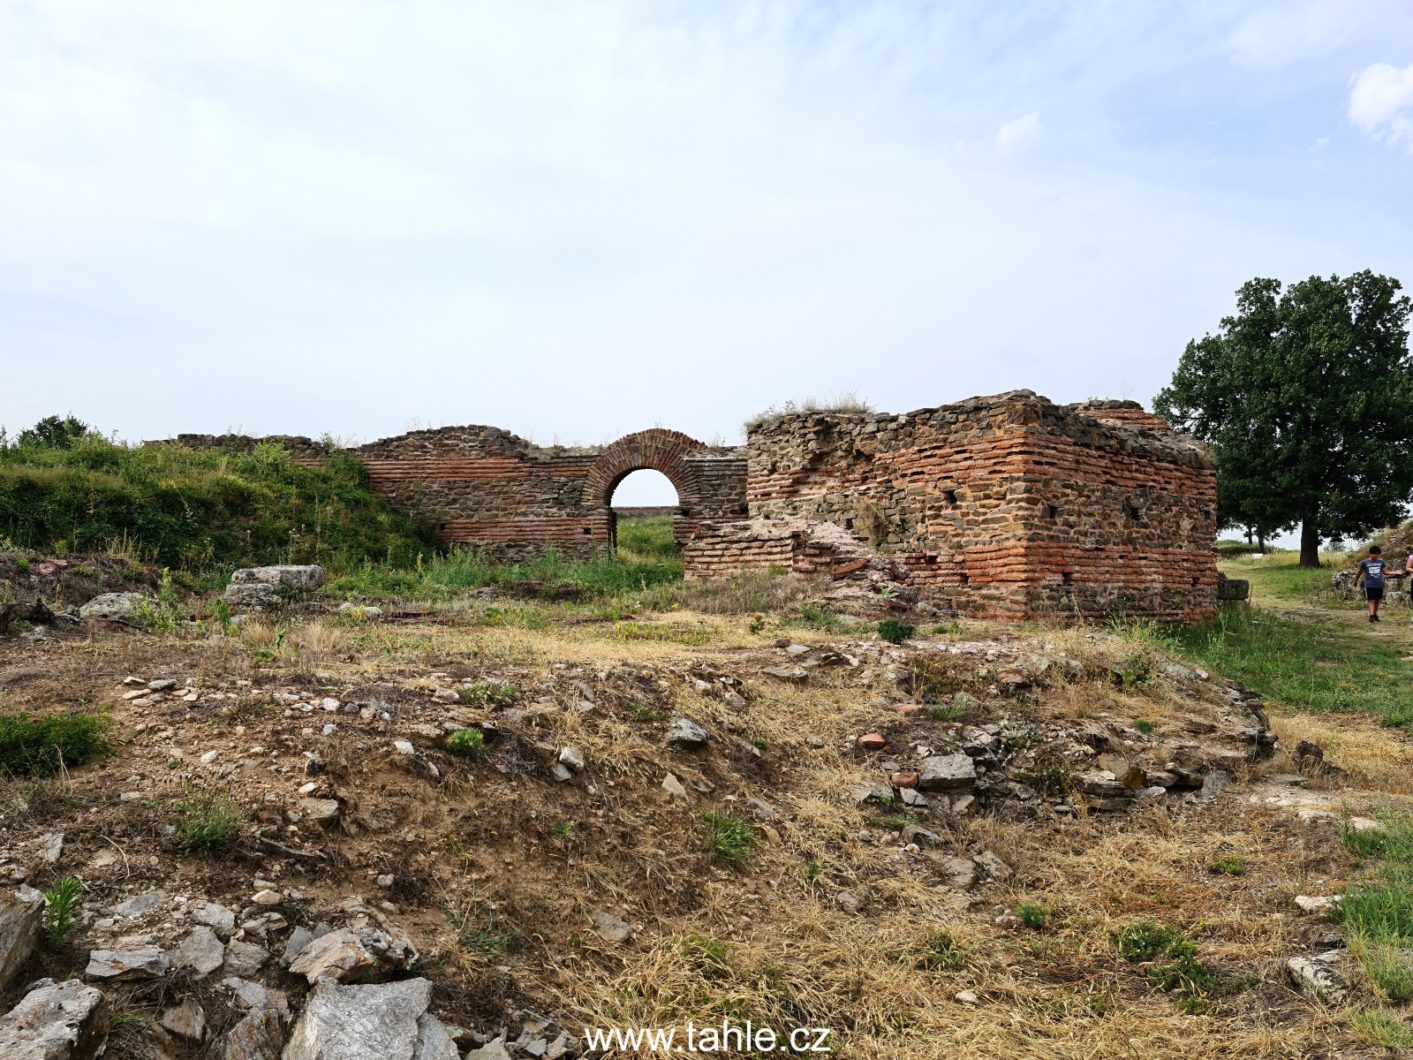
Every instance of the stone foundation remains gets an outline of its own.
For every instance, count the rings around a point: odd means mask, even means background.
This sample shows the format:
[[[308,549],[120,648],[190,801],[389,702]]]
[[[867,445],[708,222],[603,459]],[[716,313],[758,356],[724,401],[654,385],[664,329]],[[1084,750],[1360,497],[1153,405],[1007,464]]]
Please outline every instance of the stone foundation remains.
[[[752,423],[742,447],[711,447],[676,432],[654,428],[601,447],[540,447],[498,428],[475,426],[418,431],[351,449],[366,465],[371,483],[396,506],[432,520],[447,543],[486,549],[505,559],[521,559],[552,547],[569,556],[588,556],[614,547],[613,490],[628,473],[645,468],[662,472],[678,491],[672,521],[689,579],[772,570],[846,578],[880,571],[962,614],[1001,618],[1129,616],[1167,622],[1201,622],[1216,614],[1215,461],[1204,445],[1178,436],[1134,402],[1101,401],[1061,407],[1027,390],[903,414],[791,412]],[[321,459],[326,449],[303,438],[260,439],[182,435],[175,441],[196,447],[244,447],[275,440],[306,462]]]

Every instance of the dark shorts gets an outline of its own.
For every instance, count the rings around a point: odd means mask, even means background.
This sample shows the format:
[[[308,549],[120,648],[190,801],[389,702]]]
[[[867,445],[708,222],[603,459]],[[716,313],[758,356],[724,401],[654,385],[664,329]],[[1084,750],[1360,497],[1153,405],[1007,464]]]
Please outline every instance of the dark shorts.
[[[1366,601],[1382,601],[1384,594],[1384,587],[1366,587],[1365,592]]]

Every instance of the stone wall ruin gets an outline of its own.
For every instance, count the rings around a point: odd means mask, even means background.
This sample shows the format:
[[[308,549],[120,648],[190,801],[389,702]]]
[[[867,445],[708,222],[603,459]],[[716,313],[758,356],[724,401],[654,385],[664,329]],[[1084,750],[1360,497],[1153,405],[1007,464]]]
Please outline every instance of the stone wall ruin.
[[[712,447],[677,432],[654,428],[596,447],[540,447],[497,427],[471,426],[418,431],[351,449],[366,465],[372,485],[397,507],[431,520],[447,544],[485,549],[504,559],[519,560],[552,548],[575,558],[614,548],[613,490],[628,473],[645,468],[663,472],[678,492],[672,523],[689,579],[774,570],[848,578],[885,564],[895,578],[961,614],[1000,618],[1132,616],[1167,622],[1201,622],[1216,614],[1216,463],[1204,445],[1172,434],[1163,422],[1133,402],[1097,401],[1062,407],[1025,390],[903,414],[791,412],[750,424],[743,447]],[[183,435],[176,442],[197,447],[253,445],[259,440]],[[307,439],[279,438],[302,461],[320,460],[322,446]]]

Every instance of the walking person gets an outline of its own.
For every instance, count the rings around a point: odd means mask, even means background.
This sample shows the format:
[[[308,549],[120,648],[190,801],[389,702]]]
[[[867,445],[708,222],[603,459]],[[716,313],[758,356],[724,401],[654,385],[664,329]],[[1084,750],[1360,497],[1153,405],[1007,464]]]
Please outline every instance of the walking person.
[[[1371,545],[1369,551],[1369,556],[1360,562],[1358,575],[1355,583],[1357,587],[1362,582],[1368,609],[1368,621],[1373,624],[1380,621],[1378,611],[1384,595],[1386,563],[1381,556],[1381,548],[1377,545]]]

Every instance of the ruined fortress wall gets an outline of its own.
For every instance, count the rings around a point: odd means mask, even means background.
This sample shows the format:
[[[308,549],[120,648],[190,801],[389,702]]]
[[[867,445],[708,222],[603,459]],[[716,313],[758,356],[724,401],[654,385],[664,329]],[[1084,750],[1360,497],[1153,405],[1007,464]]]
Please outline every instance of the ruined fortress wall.
[[[1126,614],[1168,621],[1210,617],[1215,600],[1215,470],[1209,453],[1198,445],[1147,429],[1146,414],[1134,403],[1107,402],[1062,408],[1029,392],[1021,391],[900,415],[805,413],[778,416],[752,426],[747,438],[747,493],[754,525],[718,526],[711,536],[689,543],[686,554],[687,576],[714,576],[770,566],[819,567],[807,559],[811,535],[786,525],[789,519],[833,523],[879,549],[905,570],[907,579],[970,615],[1020,618],[1043,614]]]
[[[432,521],[446,542],[486,549],[505,559],[525,559],[552,547],[571,557],[588,556],[612,547],[615,523],[609,500],[618,482],[631,471],[649,467],[665,474],[679,493],[673,519],[687,577],[713,577],[770,569],[847,577],[886,576],[909,583],[964,614],[1001,617],[1126,615],[1164,621],[1199,621],[1213,616],[1216,596],[1214,459],[1205,447],[1176,435],[1134,402],[1096,401],[1062,407],[1025,390],[902,414],[787,413],[751,425],[743,448],[712,448],[676,432],[655,428],[595,447],[540,447],[501,429],[477,426],[418,431],[355,448],[374,486],[398,507]],[[181,436],[181,444],[248,449],[265,440],[284,443],[302,463],[321,460],[328,448],[308,439]]]
[[[447,543],[485,548],[506,559],[525,559],[553,547],[566,556],[583,557],[610,547],[612,536],[611,496],[619,481],[634,469],[649,468],[665,473],[679,494],[674,516],[674,535],[684,541],[715,518],[740,518],[745,506],[745,463],[730,450],[712,449],[680,433],[657,429],[630,435],[608,446],[542,448],[495,427],[459,427],[415,432],[356,448],[374,486],[396,505],[430,519]]]

